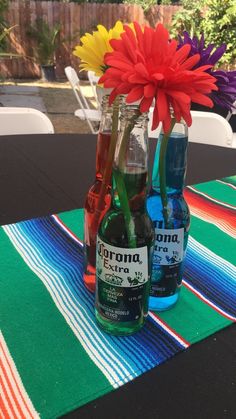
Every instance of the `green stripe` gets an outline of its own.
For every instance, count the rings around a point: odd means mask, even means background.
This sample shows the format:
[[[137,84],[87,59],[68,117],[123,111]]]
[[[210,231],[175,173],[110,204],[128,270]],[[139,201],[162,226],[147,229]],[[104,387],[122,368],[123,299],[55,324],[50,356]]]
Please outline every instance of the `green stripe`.
[[[0,228],[1,279],[0,286],[1,328],[11,354],[14,360],[26,390],[35,408],[43,418],[56,417],[71,410],[108,392],[112,387],[104,376],[90,359],[56,307],[43,283],[30,269],[25,263],[18,252],[14,248],[4,231]]]
[[[67,212],[65,212],[58,214],[59,217],[68,228],[78,237],[82,240],[83,240],[84,234],[84,230],[83,226],[84,220],[84,210],[82,209],[78,209]]]
[[[230,236],[224,232],[214,225],[200,219],[192,215],[191,218],[191,222],[190,233],[193,238],[209,249],[214,253],[219,256],[225,259],[234,265],[235,263],[235,239]]]
[[[222,203],[226,203],[232,205],[236,205],[236,197],[235,190],[228,186],[219,182],[214,181],[212,182],[208,182],[196,185],[194,185],[194,189],[195,188],[199,191],[209,195],[211,197],[217,200],[222,201]]]
[[[179,300],[174,309],[158,314],[165,322],[191,344],[196,342],[231,324],[232,322],[216,312],[216,311],[201,300],[184,286],[182,286]]]

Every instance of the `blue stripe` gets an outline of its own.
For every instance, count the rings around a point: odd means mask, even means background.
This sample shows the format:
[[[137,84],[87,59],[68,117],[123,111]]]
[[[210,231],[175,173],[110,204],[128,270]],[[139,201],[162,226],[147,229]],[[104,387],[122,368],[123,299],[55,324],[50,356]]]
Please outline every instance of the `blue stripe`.
[[[234,270],[232,268],[231,274],[229,267],[219,266],[213,260],[203,256],[189,241],[185,263],[184,276],[189,284],[193,286],[195,290],[199,291],[204,296],[217,306],[228,314],[235,316],[236,314],[236,278]]]

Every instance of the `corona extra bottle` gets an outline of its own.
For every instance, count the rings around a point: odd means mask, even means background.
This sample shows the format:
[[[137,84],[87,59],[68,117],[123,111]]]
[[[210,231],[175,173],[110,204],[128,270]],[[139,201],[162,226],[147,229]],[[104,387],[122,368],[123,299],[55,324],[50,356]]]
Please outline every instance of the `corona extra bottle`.
[[[110,209],[105,215],[99,227],[97,242],[96,275],[96,288],[95,309],[97,322],[108,333],[120,335],[127,335],[138,331],[144,324],[148,311],[148,303],[150,283],[151,255],[153,246],[154,232],[151,220],[146,211],[147,171],[147,114],[140,114],[137,106],[123,106],[121,115],[120,132],[118,137],[113,168],[112,197],[112,204]]]

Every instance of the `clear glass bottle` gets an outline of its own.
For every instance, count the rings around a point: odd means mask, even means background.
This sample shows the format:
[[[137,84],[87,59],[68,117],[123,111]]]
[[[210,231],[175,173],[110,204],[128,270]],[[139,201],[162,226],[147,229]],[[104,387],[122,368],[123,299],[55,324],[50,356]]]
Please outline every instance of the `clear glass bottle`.
[[[112,197],[111,209],[106,213],[99,227],[97,245],[95,314],[98,324],[108,333],[120,335],[127,335],[138,331],[144,324],[148,311],[148,306],[152,253],[154,234],[152,223],[147,213],[145,204],[147,188],[147,114],[140,115],[139,111],[137,106],[122,106],[120,131],[117,143],[113,168]]]
[[[109,99],[109,95],[104,95],[102,99],[102,104],[101,109],[102,113],[99,131],[97,139],[96,156],[96,172],[95,181],[89,190],[85,200],[84,211],[84,273],[83,277],[85,285],[90,292],[95,292],[96,250],[96,239],[98,226],[102,218],[110,206],[111,200],[111,179],[109,180],[105,196],[102,205],[102,210],[99,216],[98,222],[94,223],[94,219],[98,205],[99,196],[101,189],[104,171],[106,166],[111,137],[112,119],[112,107],[110,107],[108,103]]]
[[[157,145],[154,162],[151,188],[147,200],[147,210],[153,222],[155,230],[155,240],[153,256],[149,305],[149,309],[154,310],[161,311],[169,309],[177,302],[181,285],[184,265],[184,260],[188,238],[190,223],[190,215],[188,206],[183,196],[183,192],[186,169],[187,157],[188,130],[184,120],[177,124],[176,122],[167,143],[165,136],[161,133]]]

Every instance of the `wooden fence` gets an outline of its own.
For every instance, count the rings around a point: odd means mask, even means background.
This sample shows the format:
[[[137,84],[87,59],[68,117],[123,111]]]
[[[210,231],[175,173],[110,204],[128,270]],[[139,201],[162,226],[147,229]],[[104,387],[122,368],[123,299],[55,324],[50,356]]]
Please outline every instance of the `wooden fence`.
[[[153,26],[158,22],[162,22],[169,28],[173,14],[178,10],[179,6],[153,6],[146,14],[141,7],[136,5],[87,3],[83,4],[72,3],[64,3],[48,1],[20,0],[11,0],[9,3],[9,8],[5,16],[9,26],[17,25],[11,34],[11,43],[9,50],[23,55],[26,58],[17,58],[5,59],[0,61],[0,76],[10,78],[35,78],[40,76],[40,70],[38,65],[32,60],[34,44],[27,34],[27,29],[35,22],[36,18],[42,18],[48,22],[51,26],[58,22],[61,24],[60,37],[60,47],[57,52],[56,57],[56,71],[59,78],[64,77],[64,66],[71,65],[78,68],[79,60],[72,55],[73,48],[80,42],[80,37],[86,31],[90,31],[96,28],[96,25],[100,23],[104,25],[108,28],[112,27],[118,19],[127,23],[135,20],[142,24],[144,23]]]

